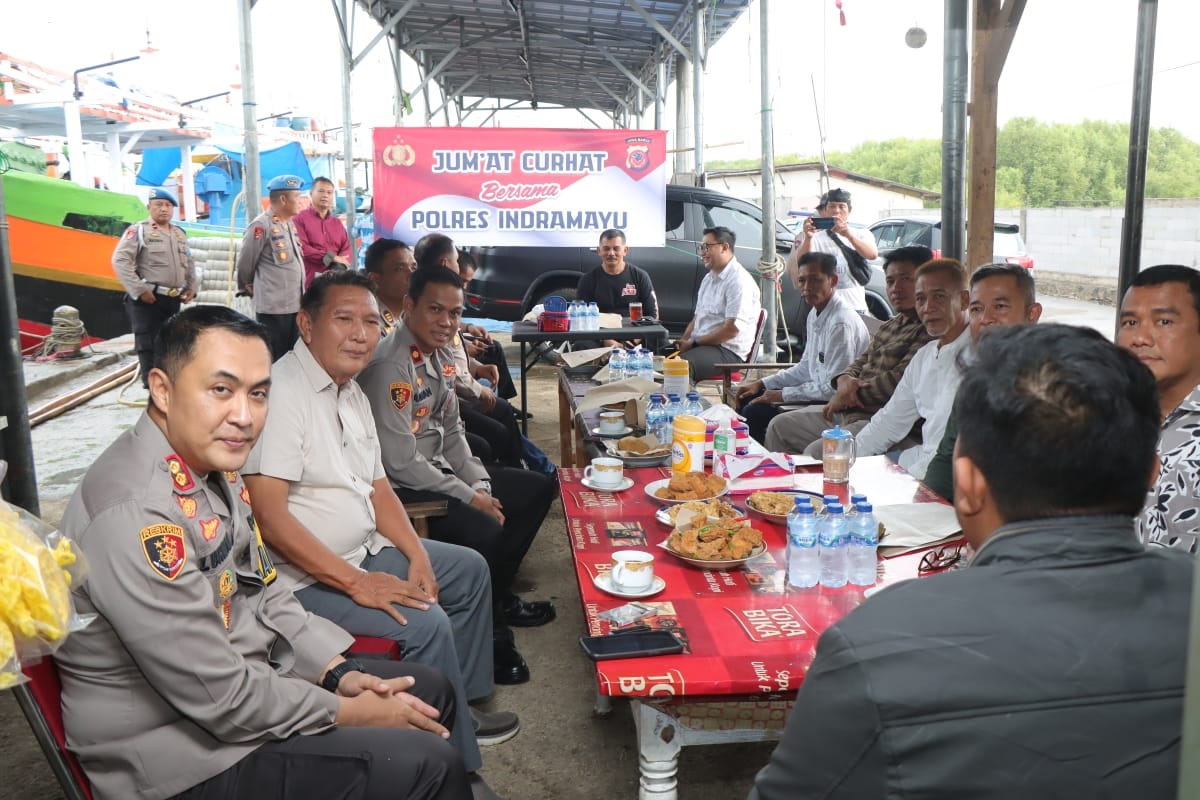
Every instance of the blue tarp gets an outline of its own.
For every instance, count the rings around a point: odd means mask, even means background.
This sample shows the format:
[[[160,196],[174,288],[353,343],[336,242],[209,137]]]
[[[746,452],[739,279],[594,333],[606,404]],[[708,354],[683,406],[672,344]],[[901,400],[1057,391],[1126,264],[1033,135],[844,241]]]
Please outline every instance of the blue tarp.
[[[303,179],[304,189],[311,185],[312,177],[308,162],[299,143],[292,142],[260,153],[260,166],[261,182],[263,186],[274,177],[287,174],[295,175]],[[170,174],[181,165],[182,153],[179,147],[146,149],[143,153],[142,163],[136,178],[137,186],[162,186]],[[242,151],[218,146],[219,150],[240,164],[244,161]]]
[[[177,147],[147,149],[143,152],[141,166],[136,177],[136,184],[140,186],[151,186],[158,187],[163,185],[171,173],[181,165],[182,155],[181,148]]]
[[[280,175],[295,175],[303,179],[303,188],[309,187],[313,178],[307,160],[299,143],[293,142],[276,148],[260,152],[260,174],[263,187],[271,179]],[[218,146],[218,149],[240,164],[243,160],[243,151]]]

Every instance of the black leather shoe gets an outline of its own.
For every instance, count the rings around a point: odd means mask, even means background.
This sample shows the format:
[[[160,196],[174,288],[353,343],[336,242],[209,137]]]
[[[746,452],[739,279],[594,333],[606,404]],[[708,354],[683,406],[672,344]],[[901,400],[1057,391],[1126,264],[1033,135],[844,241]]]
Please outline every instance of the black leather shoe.
[[[552,603],[548,601],[525,601],[515,596],[501,606],[502,618],[507,625],[518,627],[537,627],[548,623],[556,618],[556,611]]]
[[[493,644],[494,666],[494,683],[500,685],[514,685],[530,681],[530,673],[527,663],[512,643],[501,638],[494,637]]]

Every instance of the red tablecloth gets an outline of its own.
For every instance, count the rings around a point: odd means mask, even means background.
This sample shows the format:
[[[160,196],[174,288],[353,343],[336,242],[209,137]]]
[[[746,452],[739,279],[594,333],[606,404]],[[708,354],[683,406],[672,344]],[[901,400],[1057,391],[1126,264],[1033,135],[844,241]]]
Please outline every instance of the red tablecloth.
[[[686,642],[687,650],[679,655],[605,661],[596,664],[600,690],[605,695],[666,698],[787,693],[798,688],[813,658],[819,634],[864,600],[862,587],[787,589],[785,579],[785,529],[781,524],[755,519],[755,527],[762,531],[769,551],[743,568],[726,571],[700,569],[686,564],[659,547],[671,531],[654,517],[660,505],[645,494],[645,484],[670,474],[669,468],[626,469],[636,485],[621,493],[595,491],[581,485],[582,469],[560,468],[560,490],[589,634],[602,635],[610,627],[596,615],[628,601],[597,589],[593,578],[608,571],[612,551],[629,548],[644,549],[656,554],[655,573],[667,582],[662,593],[639,601],[656,607],[660,614],[645,621],[657,628],[671,628]],[[940,502],[939,498],[883,456],[860,459],[853,469],[851,485],[823,484],[820,471],[797,476],[797,488],[842,496],[861,491],[876,505],[911,502]],[[881,560],[879,585],[916,576],[921,553]],[[744,505],[744,497],[732,496],[732,503]]]

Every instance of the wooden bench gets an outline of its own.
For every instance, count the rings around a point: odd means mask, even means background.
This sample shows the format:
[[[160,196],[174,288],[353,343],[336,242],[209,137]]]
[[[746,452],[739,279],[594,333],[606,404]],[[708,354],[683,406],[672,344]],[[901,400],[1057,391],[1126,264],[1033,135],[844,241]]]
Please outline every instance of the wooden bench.
[[[448,500],[431,500],[403,504],[418,536],[422,538],[428,538],[428,519],[444,516],[448,513]]]

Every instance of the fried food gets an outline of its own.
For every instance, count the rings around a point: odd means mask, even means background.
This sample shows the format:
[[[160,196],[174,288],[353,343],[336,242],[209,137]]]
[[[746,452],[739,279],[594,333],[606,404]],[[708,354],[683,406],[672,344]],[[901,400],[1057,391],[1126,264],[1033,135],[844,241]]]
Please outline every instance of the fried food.
[[[617,449],[624,453],[643,454],[650,448],[640,437],[626,436],[618,440],[617,445]]]
[[[720,500],[713,499],[705,501],[690,501],[669,507],[666,512],[671,522],[675,523],[680,513],[685,509],[697,515],[702,519],[706,518],[712,520],[726,518],[738,518],[744,515],[739,510],[730,504]]]
[[[701,472],[690,472],[675,475],[670,479],[667,486],[659,488],[655,493],[657,497],[670,500],[703,500],[713,498],[720,494],[726,488],[726,481],[722,477]]]
[[[756,510],[768,514],[782,516],[789,514],[794,506],[794,499],[796,495],[779,492],[757,491],[750,494],[746,502]],[[811,497],[814,506],[817,510],[823,505],[821,499],[817,497]]]
[[[762,544],[762,533],[749,525],[746,519],[723,519],[713,522],[701,522],[673,532],[668,540],[668,548],[681,555],[701,560],[723,561],[748,558],[757,547]]]

